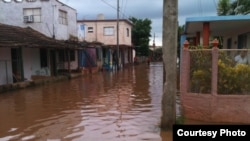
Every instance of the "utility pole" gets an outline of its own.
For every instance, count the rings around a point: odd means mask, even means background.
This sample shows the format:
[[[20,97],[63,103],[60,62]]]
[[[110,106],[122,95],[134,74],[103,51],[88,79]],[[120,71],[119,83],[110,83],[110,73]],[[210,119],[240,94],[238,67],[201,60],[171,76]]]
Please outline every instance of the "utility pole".
[[[163,56],[164,68],[163,66],[164,72],[163,92],[162,101],[162,111],[161,124],[161,128],[168,130],[173,130],[173,124],[175,124],[176,118],[176,102],[177,76],[177,66],[176,62],[177,54],[177,40],[178,24],[177,20],[178,16],[178,10],[177,8],[178,4],[178,0],[164,0],[163,7]]]
[[[119,50],[119,0],[117,0],[117,62],[116,60],[117,64],[117,69],[119,70],[120,61],[118,60],[120,60],[120,56],[119,53],[120,55]]]
[[[54,16],[55,12],[55,9],[56,5],[52,5],[53,11],[53,25],[52,29],[53,27],[52,31],[53,33],[52,38],[55,39],[55,14]]]
[[[153,55],[151,59],[152,59],[153,62],[155,58],[155,46],[156,48],[155,43],[155,34],[154,32],[153,43]]]

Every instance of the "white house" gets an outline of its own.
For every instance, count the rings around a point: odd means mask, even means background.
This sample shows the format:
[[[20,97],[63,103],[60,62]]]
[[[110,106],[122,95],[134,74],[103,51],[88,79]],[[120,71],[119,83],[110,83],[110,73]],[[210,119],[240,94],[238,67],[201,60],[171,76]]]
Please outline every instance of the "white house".
[[[0,0],[0,23],[10,25],[26,28],[24,27],[30,27],[35,30],[53,39],[58,40],[66,40],[75,39],[77,35],[76,10],[68,6],[57,0]],[[4,74],[13,74],[17,72],[22,75],[26,79],[30,80],[33,75],[44,75],[48,76],[55,75],[59,69],[77,69],[78,65],[77,56],[77,51],[74,49],[70,49],[70,46],[66,49],[58,44],[59,46],[55,48],[47,48],[45,43],[43,47],[36,47],[38,48],[31,47],[27,47],[27,45],[22,45],[14,47],[13,46],[9,47],[1,47],[0,52],[0,66],[5,66],[0,68],[1,75],[0,76],[0,84],[13,83],[12,77],[7,77],[8,79],[4,78]],[[22,69],[15,63],[22,59]],[[20,46],[23,49],[19,50]],[[6,71],[8,73],[1,73]]]

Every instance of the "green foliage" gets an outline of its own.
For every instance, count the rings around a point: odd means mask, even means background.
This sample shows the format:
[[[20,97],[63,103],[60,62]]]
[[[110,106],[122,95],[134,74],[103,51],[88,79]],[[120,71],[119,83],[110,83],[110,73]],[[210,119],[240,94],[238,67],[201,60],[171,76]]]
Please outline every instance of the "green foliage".
[[[250,92],[250,67],[249,65],[241,64],[235,65],[235,62],[227,54],[223,52],[219,52],[218,69],[218,83],[217,87],[218,91],[218,94],[249,94]],[[211,63],[208,63],[212,61],[211,55],[201,49],[200,51],[196,51],[193,53],[191,53],[191,86],[191,90],[192,92],[203,93],[210,93],[211,91]]]
[[[231,66],[230,64],[227,64],[221,60],[219,60],[218,63],[219,72],[218,73],[219,77],[218,78],[218,93],[221,94],[245,94],[250,92],[250,66],[245,64],[239,64],[235,66]]]
[[[190,57],[191,61],[190,64],[191,72],[190,70],[191,78],[191,90],[192,92],[201,93],[210,93],[211,91],[211,58],[212,60],[211,52],[209,51],[204,51],[201,46],[193,46],[190,48],[196,49],[190,53]]]
[[[219,16],[222,15],[246,15],[250,13],[250,1],[248,0],[233,0],[235,1],[227,0],[219,0],[217,8],[217,13]]]
[[[148,56],[149,52],[149,41],[150,41],[149,37],[151,37],[151,33],[150,35],[151,29],[151,25],[152,21],[151,20],[146,18],[147,19],[138,19],[134,17],[131,17],[130,20],[133,24],[132,33],[132,42],[135,47],[136,47],[136,51],[137,55],[146,56]]]
[[[219,16],[222,15],[228,15],[230,10],[231,5],[230,4],[230,0],[219,0],[217,8],[217,13]]]
[[[184,116],[180,116],[176,118],[176,120],[175,124],[184,124],[185,122],[185,117]]]

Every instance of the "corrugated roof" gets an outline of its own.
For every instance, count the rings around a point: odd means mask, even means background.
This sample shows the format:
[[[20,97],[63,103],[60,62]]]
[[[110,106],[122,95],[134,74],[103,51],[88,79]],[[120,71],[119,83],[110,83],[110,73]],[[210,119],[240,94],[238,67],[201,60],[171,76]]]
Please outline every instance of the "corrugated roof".
[[[10,25],[2,24],[0,22],[0,47],[36,47],[40,48],[47,47],[59,48],[67,47],[67,45],[63,42],[65,41],[56,40],[52,38],[48,37],[41,33],[29,27],[24,28]]]

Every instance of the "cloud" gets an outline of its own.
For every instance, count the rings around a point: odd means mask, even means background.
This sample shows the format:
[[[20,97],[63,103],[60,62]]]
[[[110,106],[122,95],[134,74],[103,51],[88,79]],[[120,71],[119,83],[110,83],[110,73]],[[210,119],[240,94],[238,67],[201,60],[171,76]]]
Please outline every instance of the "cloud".
[[[152,21],[152,26],[151,35],[156,34],[156,41],[157,41],[156,45],[162,45],[161,40],[162,42],[162,28],[163,6],[163,0],[119,0],[120,10],[120,18],[128,18],[132,16],[139,19],[143,19],[147,18]],[[102,13],[106,19],[113,19],[117,18],[117,0],[59,0],[77,10],[78,19],[96,19],[98,14]],[[179,25],[184,25],[187,17],[204,16],[216,16],[216,7],[219,0],[178,0],[178,19]],[[152,43],[152,36],[151,41],[152,45]]]

